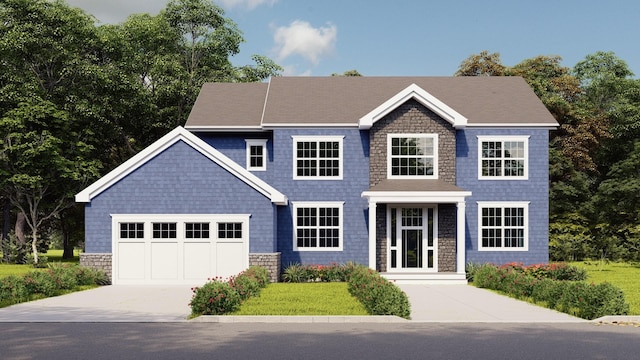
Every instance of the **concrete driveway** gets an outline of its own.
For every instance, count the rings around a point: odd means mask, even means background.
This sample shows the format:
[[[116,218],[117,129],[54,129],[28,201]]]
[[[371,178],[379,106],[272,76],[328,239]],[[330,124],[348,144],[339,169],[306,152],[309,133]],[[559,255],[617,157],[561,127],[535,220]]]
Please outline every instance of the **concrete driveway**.
[[[189,303],[192,293],[189,286],[135,286],[114,285],[16,305],[0,309],[0,322],[185,322],[190,312]],[[475,323],[479,322],[532,323],[584,322],[584,320],[502,296],[486,290],[466,285],[398,285],[408,294],[412,307],[411,322],[458,322]],[[221,317],[201,317],[196,321],[238,322],[407,322],[403,319],[386,317],[328,317],[324,316],[292,317],[237,317],[223,316]]]
[[[15,305],[0,309],[0,322],[182,322],[187,321],[190,311],[189,303],[192,293],[190,286],[143,286],[111,285],[55,297]]]

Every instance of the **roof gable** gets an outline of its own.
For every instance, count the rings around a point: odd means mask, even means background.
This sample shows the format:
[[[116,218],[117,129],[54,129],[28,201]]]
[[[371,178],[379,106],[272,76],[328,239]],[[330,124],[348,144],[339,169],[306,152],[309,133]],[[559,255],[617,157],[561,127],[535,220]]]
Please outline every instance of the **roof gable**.
[[[409,100],[414,99],[441,117],[455,128],[464,128],[467,124],[467,118],[456,111],[414,83],[413,83],[359,119],[358,123],[359,129],[369,129],[376,122]]]
[[[215,163],[271,200],[271,202],[280,205],[286,205],[288,201],[286,196],[253,174],[248,171],[214,148],[190,132],[180,126],[173,130],[131,158],[89,186],[75,196],[76,202],[91,202],[91,200],[170,147],[178,141],[182,141],[211,160]]]

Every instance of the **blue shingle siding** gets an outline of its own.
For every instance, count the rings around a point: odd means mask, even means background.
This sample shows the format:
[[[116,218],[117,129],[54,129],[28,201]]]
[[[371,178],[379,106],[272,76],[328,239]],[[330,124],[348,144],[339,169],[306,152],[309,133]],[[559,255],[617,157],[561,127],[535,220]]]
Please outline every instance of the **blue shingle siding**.
[[[97,196],[85,208],[86,253],[112,253],[111,214],[251,214],[250,223],[250,252],[259,253],[269,253],[274,251],[275,226],[274,217],[276,206],[266,197],[222,168],[206,157],[183,142],[179,141]]]
[[[290,201],[336,201],[343,202],[343,251],[293,251],[293,232],[292,205],[278,208],[278,249],[282,254],[282,263],[284,267],[292,263],[327,264],[331,262],[343,263],[350,261],[367,264],[368,260],[367,202],[360,194],[368,188],[369,170],[369,152],[368,135],[355,128],[349,129],[312,128],[307,129],[278,129],[274,131],[273,172],[274,179],[271,184],[287,196]],[[343,136],[343,180],[293,180],[293,135],[330,136]]]
[[[467,198],[466,205],[466,262],[482,263],[487,262],[497,263],[520,262],[527,264],[548,262],[548,213],[549,209],[548,168],[548,137],[549,129],[545,128],[527,129],[488,129],[469,128],[457,131],[457,185],[465,190],[472,192],[472,196]],[[478,201],[529,201],[529,225],[528,229],[529,243],[529,251],[478,251]],[[528,147],[529,180],[478,180],[478,136],[489,136],[524,135],[529,136]]]
[[[212,135],[209,133],[194,133],[199,137],[214,148],[219,151],[244,168],[246,168],[246,140],[251,139],[267,139],[267,158],[266,171],[252,171],[252,173],[261,179],[271,184],[273,174],[274,170],[272,166],[273,164],[273,137],[271,132],[250,132],[248,133],[219,133]]]

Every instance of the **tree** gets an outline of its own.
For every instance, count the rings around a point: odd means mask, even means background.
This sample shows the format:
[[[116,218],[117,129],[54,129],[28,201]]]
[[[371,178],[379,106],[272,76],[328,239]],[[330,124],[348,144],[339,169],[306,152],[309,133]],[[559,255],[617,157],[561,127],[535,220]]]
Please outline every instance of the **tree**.
[[[454,76],[505,76],[507,68],[501,63],[500,54],[498,53],[489,53],[486,49],[477,54],[473,54],[462,62],[459,67]]]
[[[60,211],[72,205],[70,199],[78,187],[86,184],[88,179],[97,176],[99,164],[96,160],[90,160],[85,157],[92,149],[82,141],[72,140],[76,135],[69,125],[68,112],[59,109],[51,102],[39,99],[22,103],[15,109],[10,111],[0,121],[0,129],[4,135],[2,153],[2,169],[7,169],[10,175],[6,181],[6,190],[11,203],[24,215],[26,223],[31,231],[31,247],[34,263],[38,264],[38,231],[44,222],[58,215]]]
[[[357,70],[353,69],[354,70],[348,70],[343,73],[343,74],[334,73],[330,76],[339,76],[354,77],[352,76],[358,77],[363,76]]]

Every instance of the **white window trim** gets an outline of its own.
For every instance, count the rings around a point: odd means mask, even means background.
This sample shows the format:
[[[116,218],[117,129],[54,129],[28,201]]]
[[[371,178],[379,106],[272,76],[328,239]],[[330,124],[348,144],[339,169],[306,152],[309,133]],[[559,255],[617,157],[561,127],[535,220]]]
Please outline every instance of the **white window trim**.
[[[478,247],[478,251],[512,252],[521,252],[529,250],[529,206],[530,202],[526,201],[477,201],[478,223],[477,222],[478,229],[477,235]],[[482,247],[482,208],[503,208],[507,207],[521,207],[524,211],[524,246],[519,248],[505,248],[504,246],[499,248],[491,247]],[[504,235],[504,231],[501,233]],[[504,243],[504,238],[503,239],[503,245]]]
[[[438,134],[409,134],[391,133],[387,135],[387,179],[438,179],[438,164],[439,160],[438,153]],[[433,175],[392,175],[392,151],[391,146],[393,138],[433,138],[433,155],[434,159],[433,168]]]
[[[343,142],[344,136],[320,136],[298,135],[292,135],[293,142],[292,165],[293,180],[343,180]],[[338,159],[339,163],[339,176],[297,176],[297,142],[323,142],[325,141],[330,141],[339,142],[339,155]]]
[[[529,168],[529,157],[528,144],[530,136],[517,135],[491,136],[477,135],[478,145],[478,180],[528,180]],[[482,171],[482,143],[486,141],[493,142],[507,142],[520,141],[524,143],[524,172],[523,176],[483,176]]]
[[[323,252],[342,251],[344,242],[343,232],[344,226],[344,213],[343,208],[344,202],[313,202],[297,201],[295,202],[291,202],[292,206],[293,230],[293,250],[301,252],[316,252],[320,251]],[[339,208],[339,246],[335,247],[323,248],[319,247],[311,248],[303,247],[299,248],[297,245],[297,208],[315,208],[324,207],[328,208],[331,207],[335,207]]]
[[[245,139],[246,145],[246,169],[250,171],[267,171],[267,139]],[[262,152],[262,167],[251,167],[251,146],[261,146],[263,151]]]

